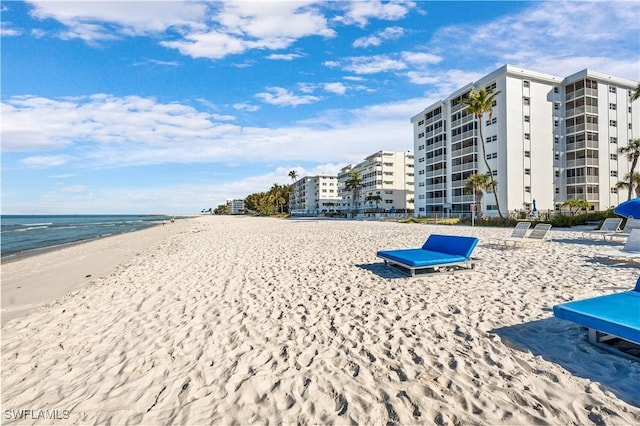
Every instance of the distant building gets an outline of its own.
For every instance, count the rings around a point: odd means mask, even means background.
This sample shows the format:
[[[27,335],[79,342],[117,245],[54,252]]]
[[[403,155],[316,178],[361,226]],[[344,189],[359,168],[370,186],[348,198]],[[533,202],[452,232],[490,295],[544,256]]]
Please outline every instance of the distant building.
[[[226,202],[229,212],[229,214],[234,215],[242,215],[245,213],[245,209],[244,200],[242,199],[231,199]]]
[[[342,201],[338,192],[338,185],[337,176],[333,175],[320,175],[316,176],[305,176],[293,183],[293,191],[289,198],[290,206],[290,211],[292,215],[316,215],[337,212],[338,208]]]
[[[640,103],[630,103],[630,93],[639,83],[585,69],[565,78],[506,65],[460,89],[411,118],[414,130],[415,174],[416,187],[415,216],[469,214],[474,197],[465,191],[468,176],[477,173],[487,173],[483,155],[489,163],[498,184],[499,205],[503,214],[536,209],[540,211],[557,210],[567,199],[584,198],[589,202],[592,210],[602,210],[627,199],[627,190],[617,190],[616,185],[629,171],[629,161],[617,150],[640,136]],[[499,92],[491,115],[485,114],[481,123],[468,113],[463,101],[473,88],[493,88]],[[498,214],[493,193],[487,193],[483,198],[483,213],[489,217]],[[486,145],[486,153],[482,152],[477,126],[481,126]]]
[[[412,212],[414,204],[414,154],[410,152],[379,151],[366,157],[364,161],[355,165],[349,165],[341,169],[338,175],[340,194],[343,201],[340,207],[341,211],[350,212],[356,210],[360,213],[386,212],[401,213]],[[350,179],[349,174],[357,172],[362,182],[355,201],[353,191],[347,188],[347,183]],[[378,201],[373,199],[379,197]]]

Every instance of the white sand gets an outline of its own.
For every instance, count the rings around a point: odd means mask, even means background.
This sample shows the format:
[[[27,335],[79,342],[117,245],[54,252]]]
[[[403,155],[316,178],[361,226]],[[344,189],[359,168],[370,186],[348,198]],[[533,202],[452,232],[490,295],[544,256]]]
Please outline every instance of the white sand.
[[[93,274],[85,285],[71,294],[3,325],[2,334],[2,422],[15,422],[7,410],[32,409],[35,415],[57,414],[65,419],[40,423],[71,424],[268,424],[447,424],[510,425],[533,424],[625,425],[640,424],[640,363],[589,346],[585,331],[575,324],[554,318],[551,309],[554,304],[633,288],[640,269],[631,265],[607,263],[593,256],[616,243],[584,240],[579,232],[551,230],[552,241],[528,248],[504,250],[483,243],[491,236],[507,236],[511,230],[344,221],[284,220],[236,217],[205,217],[183,222],[179,231],[160,236],[145,249],[105,275]],[[385,267],[375,255],[377,249],[419,247],[431,232],[479,236],[482,241],[474,254],[485,261],[470,273],[407,278]],[[38,256],[3,265],[3,295],[5,275],[38,263]],[[85,253],[94,253],[97,242],[82,245]],[[136,240],[136,232],[120,241]]]

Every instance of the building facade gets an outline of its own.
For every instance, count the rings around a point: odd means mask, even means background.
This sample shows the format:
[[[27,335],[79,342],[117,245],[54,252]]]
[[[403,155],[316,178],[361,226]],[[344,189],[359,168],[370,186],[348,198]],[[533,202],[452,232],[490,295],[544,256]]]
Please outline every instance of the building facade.
[[[293,191],[289,198],[290,204],[290,211],[292,215],[314,215],[326,213],[334,213],[338,211],[342,201],[339,195],[337,175],[320,175],[318,176],[305,176],[293,183]]]
[[[639,137],[640,123],[638,102],[630,103],[629,93],[637,86],[636,82],[586,70],[565,78],[506,65],[473,83],[468,84],[410,119],[414,130],[415,173],[415,216],[469,215],[475,198],[465,189],[469,175],[488,173],[484,159],[489,163],[496,181],[499,205],[502,214],[533,210],[544,211],[557,210],[568,198],[586,198],[593,210],[605,209],[627,198],[626,190],[619,193],[615,186],[630,169],[626,156],[618,155],[618,148]],[[480,124],[463,103],[473,88],[492,88],[498,93],[491,114],[484,115]],[[482,209],[486,216],[498,215],[494,194],[490,191],[483,196]],[[482,149],[479,125],[485,141],[486,153]]]
[[[366,157],[364,161],[360,163],[343,167],[338,174],[338,183],[342,202],[339,208],[345,212],[371,213],[378,212],[403,213],[413,212],[414,204],[414,154],[410,152],[379,151]],[[357,193],[348,188],[349,174],[356,172],[362,181]]]
[[[241,215],[245,213],[245,209],[244,200],[242,199],[229,199],[226,203],[228,208],[229,214],[234,215]]]

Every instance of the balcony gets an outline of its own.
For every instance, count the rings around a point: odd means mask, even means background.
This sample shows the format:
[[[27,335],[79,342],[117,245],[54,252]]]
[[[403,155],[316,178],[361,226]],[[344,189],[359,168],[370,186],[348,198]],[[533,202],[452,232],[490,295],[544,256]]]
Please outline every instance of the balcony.
[[[577,158],[579,159],[570,160],[566,160],[566,168],[571,168],[583,166],[598,166],[599,162],[598,158]]]
[[[438,169],[430,171],[425,171],[425,177],[444,176],[446,175],[446,169],[444,168],[440,169]]]
[[[452,166],[451,171],[453,173],[466,171],[473,170],[477,169],[477,165],[476,162],[469,162],[460,165]]]
[[[439,114],[434,116],[430,118],[425,120],[425,125],[427,125],[435,122],[441,119],[442,117],[442,113]]]
[[[456,150],[453,150],[451,156],[454,157],[458,157],[470,154],[475,153],[476,150],[474,146],[469,146],[471,147],[468,147]]]
[[[428,143],[426,146],[426,150],[429,151],[436,149],[441,148],[445,146],[445,141],[443,140],[444,141],[439,141],[429,145]]]
[[[424,201],[426,201],[426,205],[435,205],[442,204],[445,202],[445,198],[443,197],[436,197],[432,198],[428,198]]]
[[[599,177],[597,176],[579,176],[577,177],[571,177],[567,178],[567,185],[584,184],[598,184],[599,182]]]
[[[425,184],[425,191],[433,191],[442,190],[446,189],[446,184],[444,183],[438,183],[434,184]]]
[[[452,144],[466,139],[474,137],[474,130],[470,130],[468,131],[458,135],[452,136],[451,141]]]
[[[453,196],[452,199],[452,203],[472,203],[474,200],[474,196],[472,195],[465,195],[461,196]]]
[[[599,149],[599,145],[598,141],[586,140],[588,141],[583,141],[572,143],[567,143],[566,146],[566,151],[572,151],[587,148]]]
[[[583,105],[572,109],[568,109],[566,112],[566,117],[568,118],[573,116],[580,115],[584,114],[585,112],[591,114],[597,114],[598,111],[596,106],[587,105]]]
[[[468,116],[462,118],[458,120],[452,121],[451,126],[451,128],[454,128],[468,123],[474,120],[474,116],[472,115],[466,115]]]

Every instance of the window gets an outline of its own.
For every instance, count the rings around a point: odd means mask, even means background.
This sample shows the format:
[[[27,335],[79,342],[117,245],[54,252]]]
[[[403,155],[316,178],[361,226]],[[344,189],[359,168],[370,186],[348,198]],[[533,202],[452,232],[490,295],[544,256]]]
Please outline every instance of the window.
[[[556,170],[555,173],[555,177],[558,178],[560,177],[560,171]]]
[[[498,171],[497,170],[493,170],[492,172],[493,176],[497,176],[498,175]]]
[[[524,174],[526,175],[530,175],[531,173],[530,174],[530,170],[529,168],[525,168],[524,170]]]
[[[617,177],[618,175],[618,174],[616,170],[612,170],[611,172],[610,170],[610,176],[613,177]]]
[[[616,93],[616,87],[610,86],[609,89],[609,93]]]
[[[524,151],[524,157],[526,158],[530,158],[531,154],[530,151]]]
[[[559,93],[559,87],[554,87],[553,89],[554,93],[557,93],[555,94]]]
[[[524,190],[526,193],[530,193],[531,192],[531,188],[530,186],[526,186],[525,185]]]
[[[616,120],[609,120],[609,125],[612,127],[617,127],[617,124]]]
[[[628,129],[631,130],[632,129],[632,125],[630,122],[628,125]]]
[[[612,110],[616,110],[617,107],[615,103],[610,103],[609,105],[609,109]]]
[[[617,137],[610,137],[610,143],[615,144],[617,144]]]
[[[555,193],[558,194],[560,193],[560,190],[557,186],[555,189]]]
[[[524,122],[530,122],[530,117],[529,115],[525,115],[524,118]]]
[[[524,97],[523,100],[523,104],[526,105],[530,105],[530,98],[528,97]]]
[[[530,140],[530,135],[529,133],[525,133],[524,135],[524,139],[526,140]]]
[[[618,189],[615,187],[611,187],[610,189],[610,193],[612,194],[616,194],[618,193]]]
[[[610,154],[610,160],[615,160],[613,161],[617,160],[617,154]]]
[[[530,82],[525,80],[523,82],[523,86],[527,88],[530,87]]]
[[[559,126],[559,121],[560,120],[556,119],[554,121],[554,126],[557,127]]]
[[[554,110],[559,110],[560,106],[560,103],[556,102],[554,104]]]
[[[557,145],[559,142],[560,138],[557,134],[555,137],[554,135],[554,141]]]

